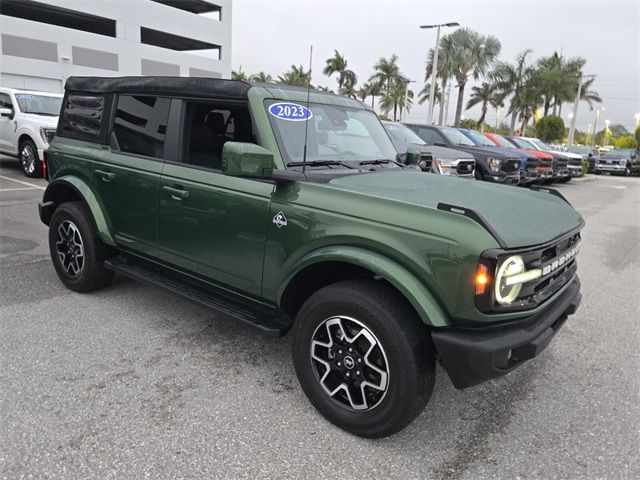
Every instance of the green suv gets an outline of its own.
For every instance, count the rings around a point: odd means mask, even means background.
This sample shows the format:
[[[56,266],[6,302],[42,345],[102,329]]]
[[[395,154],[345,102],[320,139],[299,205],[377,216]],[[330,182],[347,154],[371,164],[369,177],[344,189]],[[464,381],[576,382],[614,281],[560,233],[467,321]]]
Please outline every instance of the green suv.
[[[404,428],[423,410],[433,390],[437,359],[456,388],[466,388],[507,373],[540,353],[581,302],[580,284],[576,273],[582,218],[562,196],[553,190],[530,191],[427,174],[397,162],[397,152],[375,113],[359,101],[313,90],[216,79],[155,77],[68,78],[57,133],[46,155],[50,182],[39,207],[40,218],[48,227],[52,262],[62,282],[73,291],[88,292],[108,285],[115,272],[158,285],[274,336],[292,332],[293,363],[303,390],[318,411],[340,428],[365,437],[384,437]],[[408,163],[420,160],[410,152]]]

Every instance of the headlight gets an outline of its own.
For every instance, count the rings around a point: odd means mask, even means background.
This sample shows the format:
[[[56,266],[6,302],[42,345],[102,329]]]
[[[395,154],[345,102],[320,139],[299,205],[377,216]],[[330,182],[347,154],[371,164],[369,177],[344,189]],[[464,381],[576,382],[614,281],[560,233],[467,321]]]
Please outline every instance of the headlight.
[[[526,271],[525,264],[523,258],[517,254],[504,260],[496,272],[495,280],[494,291],[496,301],[502,305],[508,305],[514,302],[517,298],[522,288],[523,284],[537,279],[542,275],[542,271],[536,268]]]
[[[456,167],[452,165],[452,161],[449,159],[435,158],[433,162],[433,168],[438,174],[443,175],[450,175],[452,171],[456,171]]]
[[[46,144],[50,144],[52,142],[56,132],[56,128],[49,128],[41,127],[40,130],[41,137]]]
[[[487,160],[487,161],[490,167],[491,171],[495,172],[499,172],[501,164],[500,160],[490,157]]]

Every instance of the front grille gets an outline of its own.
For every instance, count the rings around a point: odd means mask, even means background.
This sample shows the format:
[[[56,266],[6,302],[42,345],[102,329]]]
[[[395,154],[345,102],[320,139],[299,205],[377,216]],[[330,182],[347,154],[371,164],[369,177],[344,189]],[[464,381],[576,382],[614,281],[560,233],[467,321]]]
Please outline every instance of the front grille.
[[[552,160],[550,159],[540,159],[540,166],[545,167],[551,167],[552,165]]]
[[[501,167],[502,171],[509,173],[511,172],[515,172],[519,171],[519,160],[515,158],[511,159],[511,158],[502,162],[502,166]]]
[[[522,254],[527,270],[538,268],[543,271],[543,275],[537,280],[523,284],[519,299],[509,308],[532,308],[543,302],[553,295],[572,279],[577,269],[577,253],[580,243],[580,234],[577,233],[543,249]],[[571,251],[576,253],[570,255]]]
[[[432,157],[430,154],[426,154],[422,153],[421,156],[420,164],[420,168],[425,171],[429,171],[431,169],[432,163]]]
[[[459,175],[469,175],[474,173],[475,167],[475,161],[473,160],[458,160],[458,164],[456,170]]]

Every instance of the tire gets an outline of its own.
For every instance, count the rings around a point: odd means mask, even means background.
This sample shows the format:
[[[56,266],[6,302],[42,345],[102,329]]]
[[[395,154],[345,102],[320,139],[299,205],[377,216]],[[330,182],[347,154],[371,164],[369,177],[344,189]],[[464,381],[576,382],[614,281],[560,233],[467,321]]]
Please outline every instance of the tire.
[[[475,173],[474,171],[475,179],[478,180],[483,181],[485,180],[485,176],[483,171],[480,168],[476,166]]]
[[[626,166],[625,170],[623,174],[624,177],[627,177],[631,175],[631,171],[629,167],[630,166]]]
[[[33,178],[40,178],[43,176],[42,165],[38,157],[37,148],[34,142],[30,139],[27,139],[19,144],[18,156],[23,173],[28,177]]]
[[[105,268],[104,260],[112,255],[112,250],[99,239],[91,214],[83,202],[75,201],[61,204],[53,213],[49,228],[49,249],[54,267],[62,283],[71,290],[84,293],[96,290],[106,286],[111,282],[114,272]]]
[[[372,280],[345,280],[325,287],[315,293],[304,303],[297,316],[294,328],[293,360],[298,379],[306,395],[317,410],[328,420],[342,429],[362,437],[377,438],[388,436],[402,429],[418,416],[430,399],[435,379],[435,355],[427,330],[411,307],[401,295],[383,284]],[[363,386],[365,377],[369,385]],[[337,335],[341,330],[345,335]]]

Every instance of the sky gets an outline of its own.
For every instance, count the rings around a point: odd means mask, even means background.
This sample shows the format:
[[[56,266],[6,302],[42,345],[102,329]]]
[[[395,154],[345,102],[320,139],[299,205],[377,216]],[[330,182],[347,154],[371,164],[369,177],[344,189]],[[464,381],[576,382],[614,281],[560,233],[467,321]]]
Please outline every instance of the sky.
[[[532,61],[559,51],[566,57],[584,57],[587,61],[583,73],[597,75],[592,87],[602,96],[604,109],[600,116],[597,129],[602,129],[605,120],[634,129],[634,115],[640,111],[640,0],[612,1],[474,1],[440,1],[368,0],[315,1],[311,0],[233,0],[232,23],[232,69],[240,68],[249,74],[264,70],[275,77],[288,69],[291,64],[309,66],[309,46],[313,45],[312,84],[328,86],[337,91],[336,77],[328,78],[322,74],[325,63],[335,49],[345,56],[349,66],[358,76],[358,84],[365,82],[372,75],[374,63],[382,56],[398,55],[401,73],[415,82],[411,87],[415,92],[422,90],[427,49],[435,47],[436,30],[421,30],[418,25],[443,23],[455,21],[482,34],[494,34],[502,43],[500,60],[512,62],[517,53],[525,49],[533,49]],[[588,123],[594,124],[595,114],[584,101],[580,103],[576,123],[578,129],[585,131]],[[426,121],[427,108],[426,104],[413,106],[407,117],[407,121]],[[455,113],[456,92],[452,91],[448,117],[451,122]],[[465,117],[477,119],[480,114],[478,107],[462,113]],[[573,105],[565,104],[562,111],[566,125]],[[493,125],[496,121],[496,111],[490,109],[486,121]],[[475,83],[472,79],[466,86],[465,105]],[[504,108],[499,120],[508,122]]]

